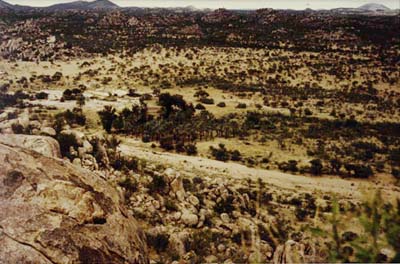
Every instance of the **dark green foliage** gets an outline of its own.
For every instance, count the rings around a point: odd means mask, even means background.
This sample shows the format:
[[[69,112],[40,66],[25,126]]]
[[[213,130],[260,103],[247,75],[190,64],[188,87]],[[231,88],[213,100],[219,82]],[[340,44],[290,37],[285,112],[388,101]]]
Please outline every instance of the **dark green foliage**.
[[[152,178],[152,180],[148,186],[149,189],[151,193],[156,193],[154,192],[160,193],[164,192],[164,191],[167,186],[167,184],[165,180],[162,176],[158,175],[153,175]]]
[[[168,246],[169,242],[169,235],[167,234],[158,234],[154,235],[147,233],[146,232],[146,236],[148,244],[152,247],[157,251],[157,253],[165,252]]]
[[[226,103],[225,102],[221,102],[217,104],[217,106],[222,108],[226,107]]]
[[[106,133],[110,133],[113,125],[114,120],[117,118],[116,111],[112,106],[107,106],[109,105],[105,106],[103,110],[99,111],[98,114],[100,117],[103,128],[108,132]]]
[[[370,166],[355,164],[345,164],[344,166],[348,173],[349,178],[350,177],[363,178],[367,178],[373,175],[373,172],[371,167]]]
[[[76,139],[75,135],[71,134],[67,134],[61,133],[62,134],[58,134],[56,138],[60,146],[61,153],[63,157],[68,157],[71,161],[74,157],[70,154],[70,147],[72,147],[75,149],[76,149],[80,146],[79,145]]]
[[[64,90],[61,100],[62,99],[64,101],[73,100],[77,100],[77,97],[83,96],[82,94],[82,90],[78,89],[68,89]]]
[[[205,110],[206,109],[205,106],[199,103],[197,105],[196,103],[195,109],[198,110]]]
[[[228,161],[230,159],[230,155],[224,144],[219,144],[219,146],[218,148],[210,147],[211,153],[214,158],[220,161]]]
[[[297,161],[293,160],[289,160],[288,162],[284,162],[279,164],[279,169],[285,172],[287,171],[294,172],[298,172]]]
[[[242,158],[241,153],[237,150],[235,150],[231,152],[230,155],[232,157],[230,157],[232,161],[240,161]]]
[[[47,99],[48,99],[48,93],[42,92],[37,93],[35,95],[36,99],[42,100]]]
[[[17,123],[13,123],[11,126],[12,130],[14,134],[24,134],[25,130],[25,129],[21,124]]]
[[[55,116],[56,122],[58,122],[57,126],[61,126],[61,123],[65,122],[66,123],[72,126],[73,125],[79,125],[84,126],[86,123],[86,118],[84,114],[83,113],[82,109],[78,108],[74,108],[72,111],[70,110],[69,109],[64,112],[62,112],[58,114]],[[56,131],[60,129],[60,127],[57,127]]]
[[[195,144],[189,144],[185,146],[185,150],[187,155],[196,155],[197,153],[197,148]]]
[[[310,161],[311,166],[310,169],[310,173],[314,175],[321,175],[322,173],[323,166],[321,160],[319,159],[315,159]]]
[[[247,105],[245,103],[240,103],[235,107],[239,109],[243,109],[247,108]]]
[[[233,204],[234,197],[230,195],[225,199],[222,199],[219,203],[218,201],[214,207],[214,211],[218,213],[218,214],[225,213],[231,214],[232,213],[234,209]]]
[[[201,103],[210,105],[214,104],[214,99],[210,98],[201,98],[200,101]]]

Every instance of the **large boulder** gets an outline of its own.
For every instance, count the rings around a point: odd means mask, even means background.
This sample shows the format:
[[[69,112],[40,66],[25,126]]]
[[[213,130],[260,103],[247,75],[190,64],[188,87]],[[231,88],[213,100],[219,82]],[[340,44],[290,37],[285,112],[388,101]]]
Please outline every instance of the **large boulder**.
[[[97,174],[75,166],[59,159],[50,158],[26,149],[0,144],[0,158],[1,162],[0,171],[0,263],[148,263],[146,246],[144,236],[137,223],[128,213],[118,192]]]
[[[61,158],[60,149],[58,142],[54,139],[50,137],[43,136],[25,135],[0,134],[0,143],[6,144],[6,145],[19,147],[29,149],[37,152],[43,155],[48,157]]]

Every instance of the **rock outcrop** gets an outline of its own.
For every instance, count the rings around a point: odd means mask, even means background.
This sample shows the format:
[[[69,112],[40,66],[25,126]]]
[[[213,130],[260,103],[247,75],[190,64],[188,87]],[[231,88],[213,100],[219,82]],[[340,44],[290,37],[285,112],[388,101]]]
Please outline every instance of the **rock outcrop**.
[[[117,191],[98,175],[92,172],[82,169],[62,160],[50,158],[29,150],[2,144],[0,143],[0,222],[0,262],[7,263],[148,263],[146,246],[144,236],[136,222],[122,204],[122,199]]]
[[[58,142],[54,139],[50,137],[45,136],[23,135],[1,134],[0,137],[0,143],[6,144],[6,145],[24,148],[32,150],[37,152],[43,155],[48,157],[61,158],[60,149]]]

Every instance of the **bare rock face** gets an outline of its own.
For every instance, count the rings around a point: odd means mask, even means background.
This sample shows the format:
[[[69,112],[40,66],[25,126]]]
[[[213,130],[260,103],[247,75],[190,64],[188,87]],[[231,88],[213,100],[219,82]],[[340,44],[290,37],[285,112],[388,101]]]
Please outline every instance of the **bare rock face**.
[[[97,174],[81,169],[61,160],[46,157],[30,150],[0,144],[0,221],[0,262],[9,263],[148,263],[146,246],[144,237],[136,222],[127,212],[122,203],[118,192]]]
[[[19,147],[29,149],[37,152],[43,155],[48,157],[61,158],[60,149],[58,142],[54,139],[50,137],[42,136],[24,135],[20,135],[2,134],[0,137],[0,142],[7,145]]]

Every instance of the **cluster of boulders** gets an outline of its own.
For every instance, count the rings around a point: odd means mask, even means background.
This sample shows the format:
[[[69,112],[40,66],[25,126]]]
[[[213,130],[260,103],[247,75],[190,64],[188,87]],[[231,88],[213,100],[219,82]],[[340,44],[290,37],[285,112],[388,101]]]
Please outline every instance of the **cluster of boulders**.
[[[266,262],[295,259],[300,257],[304,260],[312,260],[305,252],[306,245],[299,240],[278,241],[277,245],[273,242],[275,238],[271,237],[266,242],[267,236],[264,230],[270,230],[271,226],[279,226],[280,215],[275,216],[269,213],[264,205],[258,205],[254,196],[245,188],[249,186],[247,181],[217,178],[213,179],[206,177],[201,179],[184,177],[178,172],[170,168],[160,172],[150,167],[147,176],[135,176],[138,183],[137,191],[132,194],[127,202],[132,214],[137,218],[150,225],[147,231],[148,236],[153,237],[167,236],[166,251],[176,253],[180,260],[194,260],[208,262],[217,262],[234,263],[240,260],[245,262],[252,261]],[[187,246],[196,241],[193,234],[199,234],[203,239],[207,239],[208,232],[219,239],[212,238],[208,241],[210,250],[204,251]],[[162,176],[165,184],[162,190],[153,193],[146,186],[151,185],[151,181]],[[155,256],[155,261],[165,260],[159,258],[162,254]],[[274,207],[274,203],[270,202],[270,211]],[[246,250],[242,253],[243,245],[246,245]]]
[[[41,23],[50,23],[47,18],[36,20],[30,19],[10,25],[2,32],[2,36],[0,36],[0,56],[9,59],[26,60],[31,61],[57,59],[82,54],[82,50],[78,47],[67,48],[67,46],[65,42],[44,30],[40,27]]]

